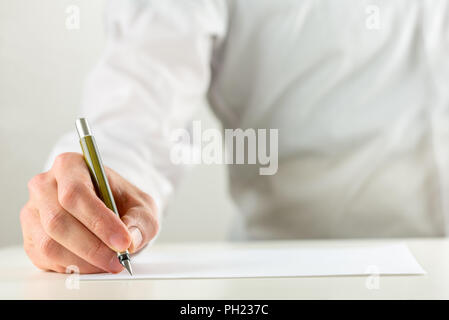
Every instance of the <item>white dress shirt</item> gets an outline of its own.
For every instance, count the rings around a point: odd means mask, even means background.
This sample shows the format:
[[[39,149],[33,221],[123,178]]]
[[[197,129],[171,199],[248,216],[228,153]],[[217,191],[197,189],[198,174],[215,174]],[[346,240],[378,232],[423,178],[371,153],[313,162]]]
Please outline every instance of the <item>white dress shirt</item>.
[[[330,0],[198,0],[118,1],[109,2],[107,14],[107,45],[100,61],[87,80],[81,114],[90,120],[103,155],[104,162],[156,199],[161,212],[182,174],[183,167],[170,162],[170,131],[191,125],[195,112],[206,97],[224,128],[279,128],[279,169],[275,175],[259,175],[258,167],[250,165],[229,165],[230,191],[241,213],[241,224],[235,226],[234,239],[330,238],[359,237],[442,236],[446,234],[449,203],[449,1],[399,0],[388,1]],[[61,138],[51,155],[49,162],[60,152],[81,150],[72,132]]]

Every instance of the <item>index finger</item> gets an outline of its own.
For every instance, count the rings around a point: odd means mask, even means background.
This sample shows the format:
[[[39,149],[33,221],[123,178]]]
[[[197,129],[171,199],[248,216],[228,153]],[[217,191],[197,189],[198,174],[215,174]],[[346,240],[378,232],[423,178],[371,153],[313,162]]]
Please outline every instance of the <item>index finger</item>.
[[[116,251],[124,251],[130,246],[131,238],[127,228],[117,215],[106,206],[96,194],[87,166],[81,154],[62,154],[55,162],[55,168],[54,172],[57,183],[58,193],[58,200],[63,208],[78,220],[107,245],[112,249]]]

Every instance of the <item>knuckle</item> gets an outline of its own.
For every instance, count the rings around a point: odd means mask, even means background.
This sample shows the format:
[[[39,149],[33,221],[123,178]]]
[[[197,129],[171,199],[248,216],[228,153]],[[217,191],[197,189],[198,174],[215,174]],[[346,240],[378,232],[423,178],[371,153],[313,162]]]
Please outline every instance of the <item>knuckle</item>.
[[[145,210],[142,215],[143,220],[144,218],[146,230],[150,230],[148,232],[148,240],[152,239],[158,234],[160,226],[159,224],[159,220],[153,215],[151,211],[149,211]]]
[[[150,207],[152,211],[156,211],[156,203],[153,197],[148,194],[144,192],[141,192],[141,196],[146,205]]]
[[[69,162],[72,157],[73,157],[73,153],[70,153],[66,152],[68,153],[63,153],[58,155],[55,159],[54,163],[55,167],[59,167],[63,166],[68,162]]]
[[[65,213],[62,209],[58,208],[48,213],[45,216],[43,223],[44,228],[50,235],[55,234],[65,225],[65,219],[66,221]]]
[[[59,194],[58,197],[60,204],[65,208],[71,208],[75,206],[77,201],[83,193],[85,190],[85,186],[79,183],[68,183]]]
[[[20,221],[23,226],[24,222],[28,220],[30,214],[30,210],[26,206],[22,208],[19,215]]]
[[[81,154],[72,152],[65,152],[67,153],[62,153],[57,156],[54,161],[54,167],[58,169],[61,168],[71,165],[76,162],[82,163],[83,160],[83,156]]]
[[[48,237],[46,237],[41,240],[39,247],[41,254],[51,260],[55,258],[57,254],[58,248],[58,246],[56,242],[52,239]]]
[[[97,216],[92,218],[90,222],[91,231],[95,234],[97,235],[101,234],[104,230],[104,220],[100,217],[102,216],[97,215]]]
[[[47,173],[42,173],[33,177],[28,183],[28,188],[31,193],[33,193],[40,190],[40,189],[44,187],[47,181]]]
[[[88,261],[100,261],[105,260],[105,258],[111,254],[104,249],[106,249],[102,242],[100,241],[95,242],[97,243],[92,244],[92,245],[88,250],[86,254],[86,257]]]
[[[49,258],[43,260],[42,256],[43,256],[41,252],[38,252],[39,248],[35,248],[37,247],[32,243],[28,242],[24,242],[23,247],[25,252],[33,264],[34,265],[38,268],[42,270],[46,271],[50,270],[45,261]],[[43,246],[47,246],[46,244]]]

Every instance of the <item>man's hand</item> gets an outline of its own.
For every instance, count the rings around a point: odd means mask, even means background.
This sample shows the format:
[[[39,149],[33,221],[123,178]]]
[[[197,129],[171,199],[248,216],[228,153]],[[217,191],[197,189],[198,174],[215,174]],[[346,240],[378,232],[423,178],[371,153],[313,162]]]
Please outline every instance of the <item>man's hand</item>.
[[[34,264],[41,269],[64,273],[68,265],[76,265],[81,273],[120,272],[123,268],[117,258],[116,251],[123,251],[129,249],[131,253],[137,251],[147,244],[158,232],[158,222],[155,205],[153,199],[109,168],[105,168],[121,219],[105,206],[96,194],[86,165],[81,154],[73,153],[66,153],[58,156],[50,171],[35,176],[28,184],[30,196],[29,200],[22,210],[20,216],[24,242],[24,249]]]

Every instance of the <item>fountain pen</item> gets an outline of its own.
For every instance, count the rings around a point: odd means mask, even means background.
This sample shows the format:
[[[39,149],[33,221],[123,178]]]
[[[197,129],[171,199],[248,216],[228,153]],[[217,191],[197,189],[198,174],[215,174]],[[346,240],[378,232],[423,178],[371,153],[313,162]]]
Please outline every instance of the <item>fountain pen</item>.
[[[76,127],[80,140],[81,148],[83,152],[85,161],[89,170],[92,181],[98,196],[105,204],[112,211],[119,217],[120,217],[112,192],[107,178],[99,151],[87,119],[83,118],[76,119]],[[120,262],[132,276],[132,271],[129,253],[127,250],[122,252],[117,252],[117,256]]]

